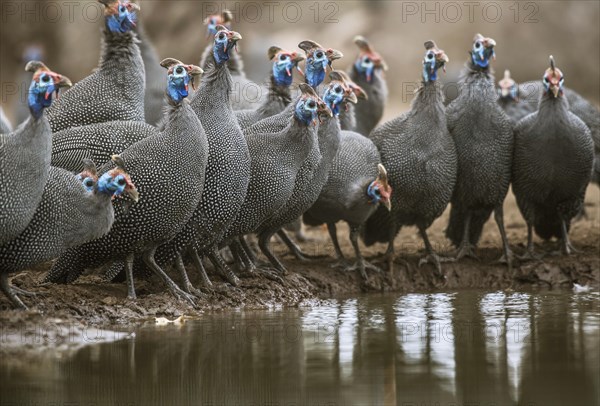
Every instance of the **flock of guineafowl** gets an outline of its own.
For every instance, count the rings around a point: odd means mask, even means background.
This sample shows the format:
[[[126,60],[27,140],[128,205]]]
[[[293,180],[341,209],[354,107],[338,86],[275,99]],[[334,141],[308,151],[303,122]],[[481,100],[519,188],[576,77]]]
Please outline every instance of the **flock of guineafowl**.
[[[193,303],[203,293],[191,285],[183,262],[190,260],[206,287],[212,286],[202,263],[205,257],[231,285],[239,284],[238,275],[259,274],[278,281],[286,269],[269,246],[276,233],[299,259],[306,257],[285,230],[296,230],[300,221],[313,226],[326,224],[339,260],[344,259],[336,237],[336,221],[347,221],[356,258],[355,265],[345,264],[366,279],[368,269],[375,268],[361,256],[358,244],[388,243],[386,258],[392,266],[395,236],[403,226],[416,226],[427,250],[419,265],[428,262],[442,279],[441,263],[473,256],[485,222],[493,214],[503,240],[501,260],[511,268],[513,257],[504,229],[502,207],[511,183],[528,230],[528,247],[522,258],[540,258],[532,243],[533,230],[543,239],[557,238],[564,255],[573,251],[568,235],[571,220],[581,211],[588,182],[600,179],[600,112],[590,103],[564,85],[564,76],[552,58],[542,80],[516,85],[507,71],[496,90],[490,65],[495,56],[495,40],[476,34],[455,100],[446,103],[437,74],[450,60],[433,41],[426,41],[421,84],[407,113],[380,125],[387,94],[384,60],[363,36],[354,38],[360,54],[346,74],[331,67],[343,54],[307,39],[299,44],[304,54],[272,46],[267,52],[272,64],[268,86],[257,100],[247,100],[234,93],[254,84],[246,78],[236,44],[243,36],[229,28],[233,16],[227,11],[205,20],[211,40],[198,67],[168,57],[160,62],[136,20],[137,4],[124,0],[99,0],[105,7],[102,53],[98,69],[76,84],[38,61],[29,61],[25,69],[33,74],[27,102],[31,116],[12,132],[7,122],[2,123],[0,141],[0,288],[17,308],[27,308],[19,296],[32,294],[9,284],[8,274],[57,258],[44,282],[70,283],[88,269],[100,268],[108,279],[126,280],[129,298],[135,299],[134,278],[157,274],[176,297]],[[437,255],[426,231],[451,203],[451,210],[446,235],[457,248],[452,258]],[[270,264],[263,265],[245,237],[256,234],[258,246]],[[171,265],[178,272],[179,286],[164,271]],[[148,83],[165,82],[166,92],[156,93]],[[229,247],[237,274],[221,252]],[[297,71],[304,83],[293,87],[293,76]]]

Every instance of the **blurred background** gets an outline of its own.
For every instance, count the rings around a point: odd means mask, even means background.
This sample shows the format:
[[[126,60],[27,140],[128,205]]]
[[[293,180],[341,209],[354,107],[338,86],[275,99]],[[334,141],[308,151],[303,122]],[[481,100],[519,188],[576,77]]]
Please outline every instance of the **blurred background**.
[[[161,58],[174,57],[188,63],[197,63],[207,42],[203,18],[227,8],[235,14],[232,28],[243,35],[240,47],[248,77],[260,82],[268,76],[269,64],[265,52],[271,44],[295,51],[300,40],[311,39],[325,46],[341,50],[346,56],[333,67],[345,69],[353,63],[358,53],[351,39],[358,34],[365,35],[390,66],[387,74],[390,96],[385,118],[392,118],[407,109],[413,94],[415,83],[419,81],[425,40],[432,39],[450,56],[447,75],[442,79],[448,82],[455,81],[466,59],[474,34],[479,32],[497,41],[495,68],[498,81],[505,69],[510,69],[516,82],[540,79],[548,63],[548,56],[552,53],[565,75],[565,83],[595,103],[600,104],[600,1],[540,1],[536,2],[494,1],[468,2],[438,1],[227,1],[209,2],[189,0],[141,0],[139,17]],[[14,124],[15,106],[23,101],[30,81],[30,74],[23,73],[24,59],[35,55],[30,46],[43,50],[42,58],[51,68],[77,81],[89,74],[97,65],[100,49],[100,34],[103,7],[95,1],[19,1],[1,0],[0,61],[1,105]]]

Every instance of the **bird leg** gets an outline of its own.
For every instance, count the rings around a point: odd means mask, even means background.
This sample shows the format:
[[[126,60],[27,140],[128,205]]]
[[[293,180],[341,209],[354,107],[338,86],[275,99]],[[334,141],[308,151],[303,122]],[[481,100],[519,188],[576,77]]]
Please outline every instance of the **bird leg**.
[[[194,308],[197,307],[194,296],[181,290],[175,283],[158,265],[155,260],[154,255],[156,250],[156,246],[146,251],[142,255],[142,259],[151,270],[162,279],[167,286],[171,293],[178,299],[186,301],[191,304]]]
[[[562,219],[561,220],[561,248],[562,254],[566,255],[570,255],[578,252],[573,246],[570,241],[568,233],[567,224],[566,220]]]
[[[365,260],[361,253],[359,248],[358,239],[360,228],[351,226],[350,229],[350,240],[354,250],[356,258],[356,263],[353,265],[346,268],[346,271],[354,271],[358,270],[363,280],[367,281],[368,276],[365,269],[370,269],[378,272],[382,272],[381,269],[372,264]]]
[[[191,257],[193,263],[197,270],[200,274],[203,284],[207,289],[212,290],[213,285],[209,278],[207,274],[201,258],[199,256],[197,252],[192,248],[190,248],[189,256]]]
[[[244,236],[241,236],[237,239],[244,250],[246,254],[254,264],[256,264],[258,260],[256,253],[254,251],[249,245],[246,240]]]
[[[8,280],[8,273],[2,272],[0,275],[0,288],[7,297],[16,308],[24,310],[28,310],[27,306],[22,302],[13,289]]]
[[[213,265],[230,284],[234,286],[238,286],[240,282],[238,278],[224,260],[221,256],[219,251],[216,245],[213,245],[210,249],[208,256],[209,259]]]
[[[130,252],[126,257],[124,265],[126,277],[127,289],[128,295],[127,293],[127,298],[131,300],[135,300],[137,298],[136,295],[133,277],[133,270],[134,254]]]
[[[281,262],[272,252],[270,248],[270,240],[273,234],[273,233],[269,232],[267,233],[263,233],[259,235],[259,239],[258,243],[262,253],[266,256],[269,261],[274,267],[275,269],[283,274],[287,274],[287,269]]]
[[[305,254],[300,248],[287,234],[284,229],[280,229],[277,233],[281,239],[287,246],[291,252],[298,260],[303,261],[307,261],[311,260],[320,259],[327,257],[326,255],[313,255]]]
[[[334,247],[335,252],[337,260],[334,264],[331,265],[332,268],[347,268],[350,264],[346,261],[338,241],[337,234],[336,224],[332,222],[327,224],[327,228]]]
[[[504,225],[503,210],[502,204],[494,209],[494,216],[500,232],[503,244],[503,254],[497,262],[507,264],[509,272],[512,271],[513,254],[510,248]]]
[[[474,259],[479,260],[474,250],[474,246],[470,242],[469,237],[470,229],[470,225],[472,213],[468,210],[466,217],[464,225],[462,241],[457,249],[455,256],[455,262],[465,257],[470,257]]]
[[[256,267],[252,260],[247,254],[245,250],[242,245],[238,239],[234,239],[230,244],[230,248],[232,252],[236,258],[236,262],[240,271],[244,273],[251,274],[255,271]]]
[[[183,289],[186,293],[191,294],[199,298],[204,298],[206,295],[199,290],[194,287],[190,281],[181,255],[182,254],[178,253],[175,262],[175,267],[179,273],[181,278],[181,281]]]
[[[436,272],[437,276],[445,281],[446,277],[442,271],[441,262],[453,262],[453,259],[449,258],[442,257],[437,254],[433,248],[428,237],[425,227],[419,225],[418,228],[421,236],[424,242],[427,255],[419,260],[418,266],[420,267],[424,264],[431,263],[434,265]]]
[[[533,226],[528,223],[527,226],[528,230],[527,243],[527,252],[517,258],[522,261],[535,260],[541,260],[544,255],[536,254],[533,242]]]

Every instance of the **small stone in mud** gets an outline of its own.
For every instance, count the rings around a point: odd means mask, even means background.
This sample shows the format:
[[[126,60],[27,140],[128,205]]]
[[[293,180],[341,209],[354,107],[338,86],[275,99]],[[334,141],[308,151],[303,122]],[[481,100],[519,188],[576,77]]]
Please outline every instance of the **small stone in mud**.
[[[102,299],[102,302],[107,305],[113,305],[117,303],[117,299],[116,298],[112,296],[109,296]]]

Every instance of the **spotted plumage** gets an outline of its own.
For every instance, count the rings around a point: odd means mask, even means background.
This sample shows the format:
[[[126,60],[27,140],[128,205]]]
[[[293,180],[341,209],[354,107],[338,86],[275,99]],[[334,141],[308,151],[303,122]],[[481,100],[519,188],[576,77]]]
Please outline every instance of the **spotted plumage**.
[[[0,107],[0,134],[6,134],[12,131],[12,126],[5,113],[1,106]]]
[[[136,34],[130,30],[133,26],[127,21],[135,21],[134,10],[140,7],[127,1],[101,0],[106,7],[106,12],[101,56],[98,69],[75,85],[48,109],[47,116],[54,133],[72,127],[97,123],[122,120],[144,121],[144,106],[145,74],[144,65],[137,42]]]
[[[58,94],[60,87],[68,87],[71,83],[68,78],[51,71],[42,62],[32,61],[26,65],[26,70],[33,73],[28,99],[28,103],[30,110],[30,117],[14,131],[0,135],[0,205],[2,209],[0,213],[0,246],[19,235],[31,220],[42,197],[43,190],[47,180],[50,166],[51,146],[52,142],[50,125],[43,112],[53,101],[54,93]]]

